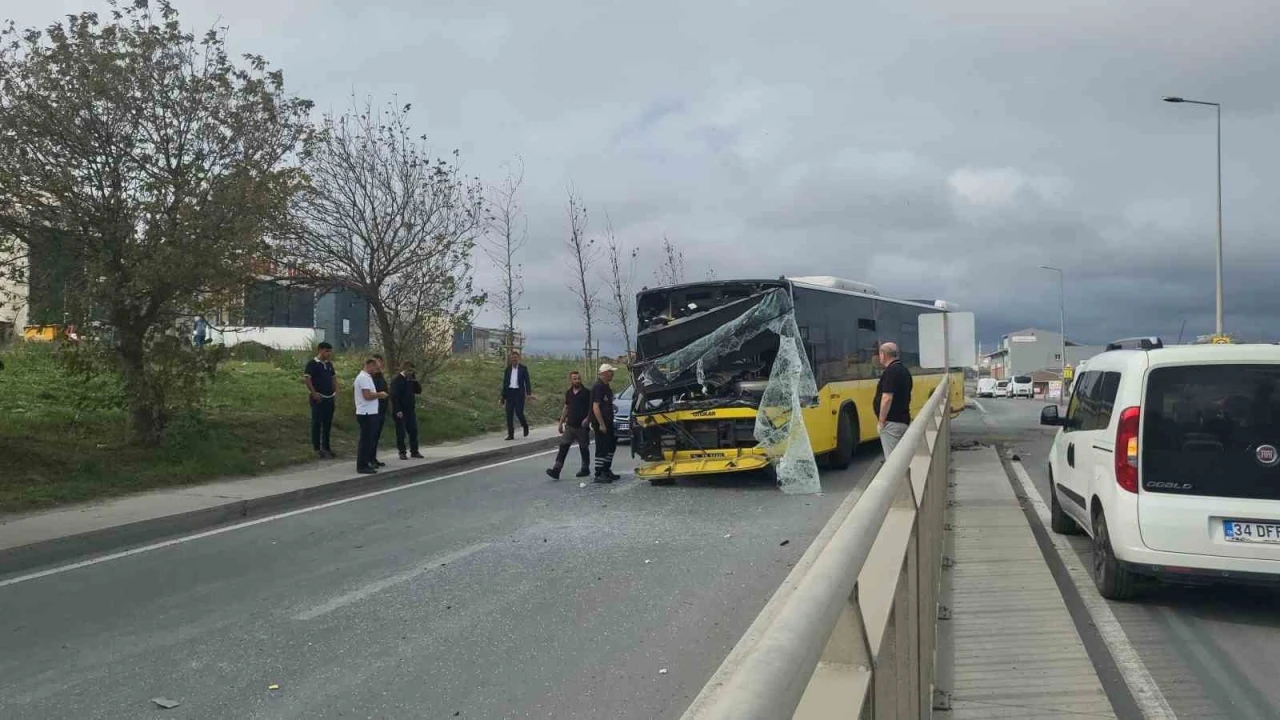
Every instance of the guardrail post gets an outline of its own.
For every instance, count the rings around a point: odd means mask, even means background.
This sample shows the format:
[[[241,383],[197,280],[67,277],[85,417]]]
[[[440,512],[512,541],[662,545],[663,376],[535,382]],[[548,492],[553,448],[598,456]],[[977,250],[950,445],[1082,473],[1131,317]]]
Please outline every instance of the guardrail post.
[[[870,707],[869,697],[873,663],[856,586],[842,610],[792,720],[814,720],[830,718],[852,707]]]

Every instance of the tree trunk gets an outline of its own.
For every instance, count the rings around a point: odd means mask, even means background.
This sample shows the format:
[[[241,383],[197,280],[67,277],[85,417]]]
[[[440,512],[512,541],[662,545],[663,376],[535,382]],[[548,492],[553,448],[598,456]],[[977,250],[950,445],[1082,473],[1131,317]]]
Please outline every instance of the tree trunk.
[[[400,362],[399,353],[400,349],[398,340],[395,334],[395,325],[390,311],[379,303],[373,303],[372,308],[378,325],[384,359],[386,363],[385,373],[394,373]]]
[[[163,431],[164,421],[163,397],[159,388],[148,377],[143,339],[139,333],[122,333],[117,350],[128,408],[130,432],[135,443],[151,447],[159,445]]]

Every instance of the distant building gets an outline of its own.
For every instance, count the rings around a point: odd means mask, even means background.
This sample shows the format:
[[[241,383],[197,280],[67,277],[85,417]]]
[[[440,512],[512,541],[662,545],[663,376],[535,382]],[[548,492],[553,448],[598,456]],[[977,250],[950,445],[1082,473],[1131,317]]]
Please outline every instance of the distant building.
[[[4,264],[11,259],[0,255],[0,271],[0,345],[4,345],[22,336],[23,329],[28,323],[29,288],[26,283],[9,279],[9,268]]]
[[[1036,329],[1025,329],[1002,336],[998,350],[983,356],[982,365],[990,368],[991,376],[1001,380],[1018,375],[1030,375],[1037,371],[1052,371],[1061,369],[1062,338],[1059,333]],[[1066,344],[1067,364],[1074,368],[1081,362],[1102,352],[1105,347],[1079,345],[1068,338]]]
[[[251,340],[278,349],[294,349],[313,346],[322,341],[328,341],[339,351],[370,346],[370,313],[368,303],[347,290],[319,293],[312,289],[261,278],[246,289],[243,308],[224,311],[211,318],[214,329],[210,341],[230,345]]]
[[[454,354],[471,354],[489,356],[503,356],[509,351],[506,347],[506,331],[502,329],[476,327],[471,325],[455,333],[452,348]],[[524,348],[524,335],[516,331],[513,337],[514,348],[518,350]]]

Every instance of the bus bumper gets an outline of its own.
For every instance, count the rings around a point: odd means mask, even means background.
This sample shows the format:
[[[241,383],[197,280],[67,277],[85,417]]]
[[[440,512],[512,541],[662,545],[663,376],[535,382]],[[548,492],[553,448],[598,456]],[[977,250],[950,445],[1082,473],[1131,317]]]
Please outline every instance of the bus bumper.
[[[652,480],[661,479],[764,470],[771,464],[768,456],[762,452],[744,452],[726,451],[720,454],[713,451],[705,454],[680,452],[674,458],[668,457],[661,461],[647,463],[637,467],[635,473],[638,477]]]

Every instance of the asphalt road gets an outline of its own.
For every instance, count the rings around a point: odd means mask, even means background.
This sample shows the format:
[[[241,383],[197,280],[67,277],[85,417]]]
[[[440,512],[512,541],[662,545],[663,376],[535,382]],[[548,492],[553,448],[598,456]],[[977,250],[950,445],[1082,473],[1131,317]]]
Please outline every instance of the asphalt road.
[[[542,472],[550,458],[541,456],[50,575],[0,587],[0,718],[56,718],[677,718],[694,698],[834,511],[878,459],[879,447],[864,447],[851,470],[824,475],[824,495],[787,497],[762,478],[734,476],[660,489],[630,478],[615,486],[581,486],[574,478],[552,483]],[[153,697],[182,703],[166,711],[152,704]]]
[[[1134,602],[1108,604],[1174,712],[1184,720],[1210,720],[1220,718],[1264,719],[1280,717],[1280,684],[1276,681],[1280,658],[1280,591],[1224,585],[1207,588],[1155,586]],[[1018,455],[1046,503],[1048,499],[1047,457],[1054,431],[1037,425],[1042,402],[1022,399],[980,399],[982,413],[966,412],[952,426],[958,437],[966,436],[1002,444]],[[1071,538],[1071,545],[1084,564],[1090,568],[1090,546],[1084,536]]]

